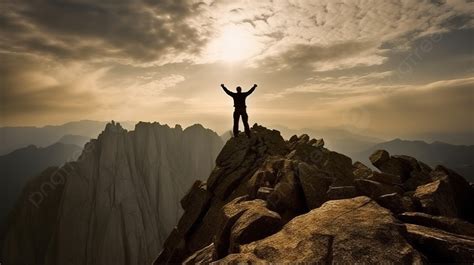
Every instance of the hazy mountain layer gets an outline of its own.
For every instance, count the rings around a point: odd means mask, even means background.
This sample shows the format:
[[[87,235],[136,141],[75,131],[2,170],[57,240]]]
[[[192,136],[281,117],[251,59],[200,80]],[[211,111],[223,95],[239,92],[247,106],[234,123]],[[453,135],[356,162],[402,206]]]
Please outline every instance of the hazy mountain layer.
[[[349,154],[363,150],[383,141],[383,140],[378,138],[367,136],[362,135],[342,129],[336,128],[318,129],[320,130],[307,128],[295,130],[296,129],[290,129],[283,126],[276,126],[275,128],[279,130],[284,138],[289,138],[293,135],[299,135],[306,134],[312,137],[323,138],[326,146],[332,150],[343,153]]]
[[[17,149],[25,147],[32,144],[41,147],[45,147],[54,143],[59,142],[62,137],[66,135],[77,135],[85,137],[94,138],[102,131],[107,122],[101,121],[96,121],[85,120],[81,121],[70,122],[62,125],[50,125],[42,127],[0,127],[0,155],[5,154]],[[126,122],[128,123],[122,124],[125,128],[133,128],[133,124]]]
[[[39,193],[24,194],[15,215],[9,224],[18,224],[8,228],[3,250],[3,261],[7,264],[33,264],[150,264],[159,252],[165,239],[176,224],[182,212],[178,202],[195,180],[205,178],[214,167],[215,159],[222,146],[222,142],[217,134],[197,124],[183,130],[178,126],[173,128],[155,123],[138,123],[134,131],[126,131],[118,124],[108,124],[97,140],[92,140],[85,146],[82,154],[77,162],[67,164],[41,184],[37,183],[36,188],[29,186],[28,190],[35,190]],[[57,194],[60,185],[62,190],[56,216],[56,223],[51,234],[41,236],[42,242],[38,242],[38,238],[35,233],[25,234],[21,231],[31,231],[31,223],[22,221],[24,218],[45,220],[42,201],[46,201],[50,194]],[[41,253],[42,245],[47,244],[47,249]],[[32,202],[31,194],[38,195]],[[45,185],[53,188],[42,189]],[[39,207],[31,207],[35,203]]]
[[[61,166],[67,161],[73,161],[79,156],[82,149],[78,146],[69,144],[57,143],[44,148],[39,148],[33,145],[19,149],[8,154],[0,156],[0,223],[4,221],[4,218],[17,199],[23,187],[29,178],[39,173],[48,167],[53,166]]]
[[[425,162],[431,166],[444,165],[454,170],[471,181],[474,181],[474,146],[459,145],[455,145],[439,142],[434,142],[430,144],[423,141],[411,141],[396,139],[394,140],[378,144],[362,152],[351,155],[354,160],[358,160],[364,163],[369,163],[368,156],[376,150],[383,149],[388,151],[392,154],[403,154],[408,155]]]
[[[82,147],[93,138],[95,138],[95,136],[93,137],[87,137],[85,136],[68,134],[61,137],[58,141],[58,142],[66,144],[73,144]]]

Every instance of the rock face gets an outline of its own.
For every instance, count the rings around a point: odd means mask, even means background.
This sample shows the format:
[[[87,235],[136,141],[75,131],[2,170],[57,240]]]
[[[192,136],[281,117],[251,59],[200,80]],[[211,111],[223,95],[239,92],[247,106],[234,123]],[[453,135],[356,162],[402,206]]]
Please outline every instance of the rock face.
[[[216,157],[223,144],[217,134],[197,124],[183,130],[178,126],[173,128],[155,123],[142,123],[137,124],[134,131],[126,131],[119,124],[109,123],[98,138],[88,143],[77,162],[68,164],[56,171],[61,184],[57,184],[51,180],[37,180],[35,184],[31,184],[18,204],[6,233],[1,262],[10,264],[150,264],[159,253],[164,242],[181,216],[180,200],[192,185],[192,191],[181,202],[184,209],[189,209],[182,222],[182,226],[190,227],[200,214],[197,205],[204,209],[208,201],[206,185],[192,184],[198,179],[205,179],[214,167]],[[35,229],[34,222],[37,218],[50,220],[41,235],[37,237],[33,232],[25,237],[24,232]],[[38,203],[38,208],[31,205],[31,195],[30,191],[35,192],[39,191],[44,200]],[[53,204],[47,209],[56,209],[51,212],[42,209],[47,204]],[[193,209],[189,208],[192,203]]]
[[[229,139],[217,159],[217,164],[206,183],[195,184],[184,200],[185,213],[165,243],[163,250],[153,264],[172,264],[176,263],[197,264],[258,264],[281,263],[368,264],[388,263],[405,264],[423,264],[433,261],[451,261],[474,262],[470,226],[463,228],[458,226],[468,223],[471,211],[469,206],[472,187],[460,176],[445,168],[432,169],[416,159],[406,156],[392,156],[382,149],[371,156],[371,160],[380,171],[374,171],[359,162],[353,164],[350,158],[324,148],[322,140],[310,139],[307,135],[295,136],[286,141],[276,132],[254,124],[251,138],[241,137]],[[439,206],[437,197],[448,198],[456,208],[455,212],[441,211],[433,212],[431,208]],[[447,184],[438,195],[437,189],[426,189],[423,185],[435,185],[436,181],[443,181]],[[434,253],[430,248],[445,248],[442,252]],[[455,248],[446,247],[453,243]],[[422,197],[420,190],[425,190]]]
[[[411,224],[407,224],[408,239],[421,250],[430,258],[430,262],[439,263],[472,263],[474,260],[474,237],[463,236],[450,233],[437,229]]]
[[[57,215],[61,200],[62,193],[64,189],[64,180],[58,167],[50,167],[28,182],[23,190],[21,195],[9,217],[7,224],[7,234],[2,236],[5,240],[1,261],[7,264],[44,264],[44,260],[48,251],[48,247],[52,241],[52,236],[57,226]],[[74,162],[67,165],[74,168]],[[43,191],[47,191],[47,196],[43,195]]]
[[[381,207],[368,197],[358,197],[351,199],[339,200],[327,202],[320,207],[295,218],[285,225],[281,231],[264,239],[242,246],[239,256],[229,256],[216,262],[224,264],[235,260],[252,262],[254,258],[248,259],[248,256],[255,257],[263,261],[273,263],[357,264],[375,264],[380,262],[395,263],[402,261],[407,264],[421,264],[423,260],[422,256],[409,244],[401,234],[404,230],[389,211]]]
[[[62,165],[66,162],[75,160],[80,155],[82,148],[76,145],[60,143],[59,142],[46,147],[37,147],[33,145],[18,149],[8,154],[2,155],[0,157],[0,223],[4,222],[10,210],[14,207],[15,203],[29,179],[45,169],[54,166],[58,167]]]

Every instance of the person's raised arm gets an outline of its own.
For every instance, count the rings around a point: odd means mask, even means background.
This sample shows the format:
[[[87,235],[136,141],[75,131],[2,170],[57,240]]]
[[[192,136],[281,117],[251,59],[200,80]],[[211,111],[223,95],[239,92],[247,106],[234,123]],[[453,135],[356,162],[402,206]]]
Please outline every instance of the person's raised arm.
[[[225,84],[221,84],[221,86],[227,95],[228,94],[230,96],[231,96],[235,93],[233,93],[227,89],[224,85]]]
[[[251,95],[249,94],[253,93],[257,86],[255,83],[252,88],[247,92],[246,93],[247,95]]]

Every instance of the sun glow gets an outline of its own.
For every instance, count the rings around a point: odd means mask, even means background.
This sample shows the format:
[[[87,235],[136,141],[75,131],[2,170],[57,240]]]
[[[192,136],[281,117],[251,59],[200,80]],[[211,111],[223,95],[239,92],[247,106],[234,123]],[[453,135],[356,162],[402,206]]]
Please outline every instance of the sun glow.
[[[223,28],[215,39],[210,42],[207,51],[208,56],[214,60],[228,62],[230,63],[244,60],[254,55],[258,52],[260,45],[248,29],[243,26],[230,25]]]

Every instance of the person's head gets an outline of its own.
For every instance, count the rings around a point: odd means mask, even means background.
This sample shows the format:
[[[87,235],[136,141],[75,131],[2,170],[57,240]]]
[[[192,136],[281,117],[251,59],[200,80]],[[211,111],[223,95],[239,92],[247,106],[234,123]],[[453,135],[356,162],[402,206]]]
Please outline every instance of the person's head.
[[[240,86],[238,86],[237,88],[236,86],[236,91],[239,93],[241,93],[242,90]]]

